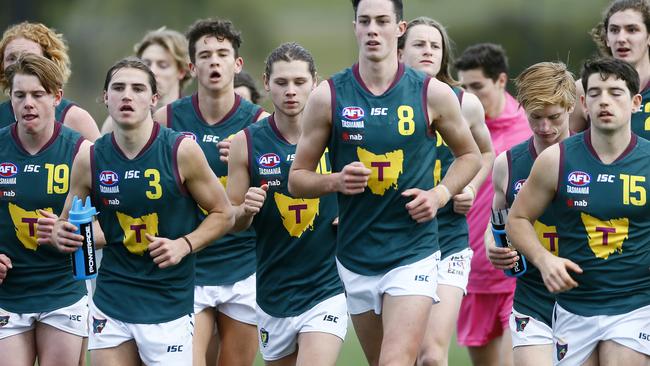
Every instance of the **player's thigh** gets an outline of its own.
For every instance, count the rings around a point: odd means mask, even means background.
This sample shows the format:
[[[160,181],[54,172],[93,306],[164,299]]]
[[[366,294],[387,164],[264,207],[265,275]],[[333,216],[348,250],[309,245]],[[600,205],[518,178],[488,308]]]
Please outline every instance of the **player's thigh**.
[[[139,356],[137,347],[134,340],[129,340],[118,345],[118,346],[107,348],[95,349],[90,351],[90,355],[91,365],[96,366],[112,366],[116,365],[125,366],[141,366],[142,363]]]
[[[383,335],[382,320],[381,316],[376,314],[372,310],[359,314],[351,314],[350,316],[357,336],[365,356],[370,365],[375,365],[378,363]]]
[[[83,337],[63,331],[47,324],[38,322],[36,326],[35,334],[39,364],[39,366],[62,365],[78,365],[82,347]]]
[[[426,328],[431,307],[433,301],[431,297],[416,295],[394,296],[385,293],[383,301],[382,324],[384,335],[382,339],[380,361],[389,363],[396,362],[406,362],[410,363],[415,362]]]
[[[0,339],[0,356],[0,366],[33,366],[36,359],[36,342],[33,329]],[[6,356],[11,354],[11,357]]]
[[[650,366],[650,356],[620,344],[614,341],[601,341],[598,347],[598,357],[600,366],[629,365]]]
[[[343,339],[333,334],[321,332],[305,332],[299,334],[298,341],[298,354],[296,366],[335,366],[343,343]]]
[[[460,306],[464,293],[462,289],[454,286],[444,285],[438,285],[437,292],[440,302],[435,304],[431,307],[425,338],[425,342],[434,342],[441,345],[448,345],[458,318]]]
[[[194,365],[201,365],[205,363],[197,363],[198,359],[197,358],[201,355],[205,355],[207,351],[209,343],[214,335],[216,317],[214,308],[208,307],[195,314],[195,322],[193,336],[193,351],[195,359],[194,361]]]
[[[546,344],[542,345],[531,345],[515,347],[512,352],[513,354],[514,364],[518,366],[553,366],[553,360],[552,356],[553,348],[553,344]]]
[[[298,352],[296,349],[296,351],[288,355],[277,360],[269,361],[265,361],[265,365],[268,366],[296,366]]]
[[[245,323],[230,317],[220,312],[217,312],[217,326],[220,339],[219,365],[252,365],[258,348],[257,335],[257,329],[256,325]]]

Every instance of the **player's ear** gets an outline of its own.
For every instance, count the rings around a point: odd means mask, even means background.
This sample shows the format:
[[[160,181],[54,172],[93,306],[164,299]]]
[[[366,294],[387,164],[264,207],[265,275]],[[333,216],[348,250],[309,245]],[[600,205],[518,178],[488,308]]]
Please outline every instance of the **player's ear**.
[[[265,72],[263,75],[263,82],[265,91],[268,92],[270,91],[270,82],[269,77]]]

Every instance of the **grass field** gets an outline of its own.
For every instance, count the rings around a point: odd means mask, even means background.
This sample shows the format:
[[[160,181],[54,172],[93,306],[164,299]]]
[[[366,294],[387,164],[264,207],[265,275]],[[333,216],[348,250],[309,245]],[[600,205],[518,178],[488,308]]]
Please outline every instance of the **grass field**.
[[[367,364],[353,328],[350,324],[348,331],[341,353],[338,360],[337,365],[344,366],[359,366]],[[450,350],[449,363],[450,366],[471,366],[471,364],[466,349],[457,346],[455,338],[452,341],[452,345]],[[264,364],[259,354],[254,366],[263,366]]]

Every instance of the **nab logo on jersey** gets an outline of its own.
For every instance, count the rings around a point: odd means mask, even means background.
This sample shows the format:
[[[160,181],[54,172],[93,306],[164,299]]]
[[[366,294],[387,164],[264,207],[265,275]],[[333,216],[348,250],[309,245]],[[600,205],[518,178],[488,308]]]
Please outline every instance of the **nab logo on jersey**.
[[[351,107],[347,107],[343,108],[342,113],[342,117],[352,121],[357,121],[363,118],[364,118],[365,114],[364,110],[362,108],[354,106],[349,106]]]
[[[10,178],[15,176],[18,172],[18,167],[14,164],[10,162],[5,162],[0,164],[0,177],[6,178]]]
[[[526,180],[525,179],[521,179],[514,183],[513,188],[515,194],[519,193],[519,192]]]
[[[189,138],[195,141],[197,140],[197,136],[194,133],[185,131],[183,132],[181,132],[181,134],[188,138]]]
[[[273,168],[280,164],[281,161],[279,156],[277,154],[273,153],[266,153],[258,158],[258,162],[262,167],[267,168]]]
[[[572,171],[568,176],[568,181],[571,185],[580,187],[589,185],[590,181],[591,181],[591,177],[588,173],[580,171]]]
[[[110,171],[106,170],[101,172],[99,176],[100,184],[106,186],[114,186],[118,183],[119,179],[117,173]]]

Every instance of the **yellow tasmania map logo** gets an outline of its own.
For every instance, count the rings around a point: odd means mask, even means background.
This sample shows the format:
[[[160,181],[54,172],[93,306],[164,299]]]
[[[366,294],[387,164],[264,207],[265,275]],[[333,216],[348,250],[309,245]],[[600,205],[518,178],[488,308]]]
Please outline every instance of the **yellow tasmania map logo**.
[[[559,248],[558,245],[558,236],[556,226],[548,226],[539,221],[535,221],[534,228],[537,234],[539,240],[548,251],[557,256]]]
[[[358,146],[357,153],[360,161],[368,168],[372,170],[368,183],[368,186],[373,194],[383,196],[389,188],[398,189],[398,179],[403,171],[403,150],[397,150],[383,154],[377,155]]]
[[[119,223],[124,233],[123,243],[129,252],[138,255],[143,255],[147,250],[149,242],[144,235],[147,233],[156,236],[158,235],[158,220],[157,213],[148,214],[138,218],[134,218],[128,215],[116,211],[116,213]]]
[[[622,253],[623,242],[628,238],[629,218],[624,218],[612,219],[604,221],[598,219],[585,213],[581,213],[581,219],[589,237],[589,246],[596,257],[606,259],[615,252]]]
[[[37,250],[38,246],[36,239],[37,239],[36,233],[37,225],[37,221],[40,216],[38,210],[30,211],[25,210],[18,206],[10,202],[8,205],[10,215],[13,222],[17,237],[24,247],[31,250]],[[50,212],[54,212],[52,208],[44,208],[43,210]]]
[[[221,183],[222,184],[225,189],[227,185],[227,177],[228,179],[227,175],[225,176],[223,176],[218,178]]]
[[[294,237],[300,237],[305,231],[307,229],[313,230],[314,220],[319,212],[319,199],[296,199],[277,192],[274,192],[274,199],[282,218],[283,225],[289,234]]]

